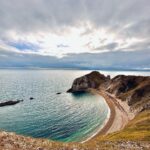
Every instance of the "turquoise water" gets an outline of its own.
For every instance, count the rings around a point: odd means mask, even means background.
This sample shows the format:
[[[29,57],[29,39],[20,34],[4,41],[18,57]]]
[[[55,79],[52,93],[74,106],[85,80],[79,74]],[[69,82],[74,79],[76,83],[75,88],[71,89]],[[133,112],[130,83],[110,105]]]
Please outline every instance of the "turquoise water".
[[[0,107],[0,129],[8,131],[12,131],[22,135],[26,135],[34,137],[47,138],[54,140],[67,142],[84,140],[88,138],[97,132],[102,126],[108,116],[109,110],[108,106],[102,97],[88,94],[81,95],[75,96],[66,92],[71,86],[74,79],[92,71],[65,70],[0,70],[0,101],[23,99],[24,101],[14,106]],[[150,75],[150,72],[132,72],[100,71],[107,75],[108,73],[112,77],[119,74],[123,74],[130,75],[128,74],[139,75]],[[30,97],[34,97],[34,100],[29,100]],[[62,92],[62,94],[58,95],[55,93]]]
[[[84,140],[95,133],[103,124],[107,117],[109,109],[102,97],[89,94],[75,96],[65,92],[70,88],[72,83],[75,78],[85,74],[90,71],[83,71],[51,70],[0,70],[0,101],[23,99],[24,101],[14,106],[0,107],[0,129],[8,131],[12,131],[20,134],[34,137],[47,138],[54,140],[63,141],[79,141]],[[29,97],[34,97],[34,100],[30,100]],[[62,92],[62,94],[58,95],[55,93]]]

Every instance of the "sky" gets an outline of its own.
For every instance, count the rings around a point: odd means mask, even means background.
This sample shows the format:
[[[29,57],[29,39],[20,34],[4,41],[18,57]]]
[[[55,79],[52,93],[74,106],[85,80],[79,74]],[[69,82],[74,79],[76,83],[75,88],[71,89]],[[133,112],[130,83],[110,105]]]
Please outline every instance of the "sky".
[[[150,0],[126,0],[122,1],[118,0],[0,0],[0,67],[22,67],[67,68],[94,69],[150,69]]]

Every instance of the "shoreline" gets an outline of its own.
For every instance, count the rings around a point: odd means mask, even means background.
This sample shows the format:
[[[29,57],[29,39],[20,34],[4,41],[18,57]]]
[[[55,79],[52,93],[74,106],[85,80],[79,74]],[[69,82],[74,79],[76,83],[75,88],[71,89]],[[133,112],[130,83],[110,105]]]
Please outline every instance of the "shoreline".
[[[109,108],[109,118],[107,118],[102,127],[94,134],[84,141],[81,141],[81,143],[84,143],[94,139],[98,137],[98,136],[107,135],[109,133],[115,132],[120,130],[124,128],[127,123],[133,118],[133,113],[131,117],[129,110],[125,108],[124,104],[119,103],[117,99],[118,98],[113,97],[111,94],[101,90],[90,89],[90,91],[91,93],[99,95],[103,97]]]
[[[96,136],[98,136],[96,135],[100,133],[98,132],[102,132],[101,131],[106,125],[110,118],[110,114],[111,116],[109,105],[108,108],[108,113],[106,119],[100,128],[99,128],[90,136],[84,140],[79,143],[83,143],[82,144],[89,141],[90,140],[91,140]],[[102,96],[102,98],[103,98],[103,97]],[[104,99],[104,101],[105,101],[105,100]],[[107,102],[106,101],[106,103],[107,103]]]

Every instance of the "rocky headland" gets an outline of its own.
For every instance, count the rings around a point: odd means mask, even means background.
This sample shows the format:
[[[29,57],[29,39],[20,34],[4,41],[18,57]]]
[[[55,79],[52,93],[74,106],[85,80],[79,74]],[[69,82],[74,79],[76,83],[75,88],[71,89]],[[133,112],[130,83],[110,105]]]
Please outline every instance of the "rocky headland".
[[[0,150],[62,150],[150,150],[150,77],[136,76],[131,76],[119,75],[111,79],[110,76],[106,76],[96,71],[94,71],[86,75],[78,78],[73,81],[72,87],[66,92],[77,94],[81,92],[91,92],[95,94],[99,94],[104,97],[110,109],[111,114],[108,121],[102,130],[96,136],[89,140],[83,143],[64,143],[56,142],[45,139],[38,139],[17,135],[14,133],[0,131]]]
[[[148,109],[150,109],[150,77],[148,76],[135,76],[129,75],[127,76],[123,75],[119,75],[111,79],[110,76],[106,76],[96,71],[93,71],[93,72],[78,78],[74,80],[74,81],[71,88],[67,92],[75,93],[82,92],[86,92],[92,90],[90,89],[94,89],[98,91],[102,91],[118,99],[123,102],[127,102],[126,103],[130,108],[131,111],[139,112]]]
[[[104,75],[99,73],[100,72],[94,71],[92,73],[85,75],[74,80],[72,86],[67,92],[73,93],[84,92],[89,90],[89,88],[95,89],[99,88],[100,85],[109,81],[110,80],[110,76],[105,77],[107,76]]]
[[[122,130],[128,123],[140,113],[143,111],[146,111],[150,109],[150,77],[148,76],[135,76],[129,75],[127,76],[123,75],[119,75],[113,78],[110,78],[110,76],[106,76],[96,71],[93,71],[93,72],[78,78],[74,80],[74,81],[71,88],[66,92],[70,92],[74,94],[78,94],[78,92],[92,92],[92,93],[101,95],[104,98],[108,105],[110,109],[110,116],[106,124],[103,128],[96,136],[107,135],[107,134]]]

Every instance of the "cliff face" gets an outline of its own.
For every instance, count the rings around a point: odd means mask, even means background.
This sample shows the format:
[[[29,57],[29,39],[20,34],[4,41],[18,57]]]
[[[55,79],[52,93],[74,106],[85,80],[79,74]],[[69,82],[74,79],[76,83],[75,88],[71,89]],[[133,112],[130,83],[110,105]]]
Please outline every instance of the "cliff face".
[[[110,93],[114,94],[115,96],[123,101],[126,101],[127,103],[133,110],[136,109],[139,111],[141,111],[145,109],[149,109],[150,107],[150,77],[136,76],[129,76],[119,75],[111,79],[109,86],[107,87],[107,91]]]
[[[111,93],[115,94],[116,96],[121,94],[124,93],[131,91],[129,90],[133,90],[135,89],[139,86],[144,84],[145,86],[145,84],[148,85],[150,81],[150,77],[136,76],[131,76],[119,75],[117,76],[112,79],[111,80],[107,89],[107,91],[109,91]]]
[[[108,92],[111,94],[115,95],[118,98],[123,101],[126,101],[129,106],[134,110],[136,109],[138,112],[150,108],[150,77],[138,76],[131,76],[119,75],[111,79],[110,78],[108,75],[107,77],[95,71],[93,72],[91,72],[91,73],[81,77],[74,80],[72,87],[67,91],[73,93],[86,91],[90,88],[98,89],[98,88]]]
[[[94,88],[94,89],[98,88],[101,84],[109,80],[109,77],[105,77],[104,75],[99,73],[100,72],[94,71],[92,72],[91,73],[84,76],[78,78],[74,80],[73,84],[72,85],[71,90],[70,88],[67,92],[75,93],[78,92],[82,92],[86,91],[90,88]]]

